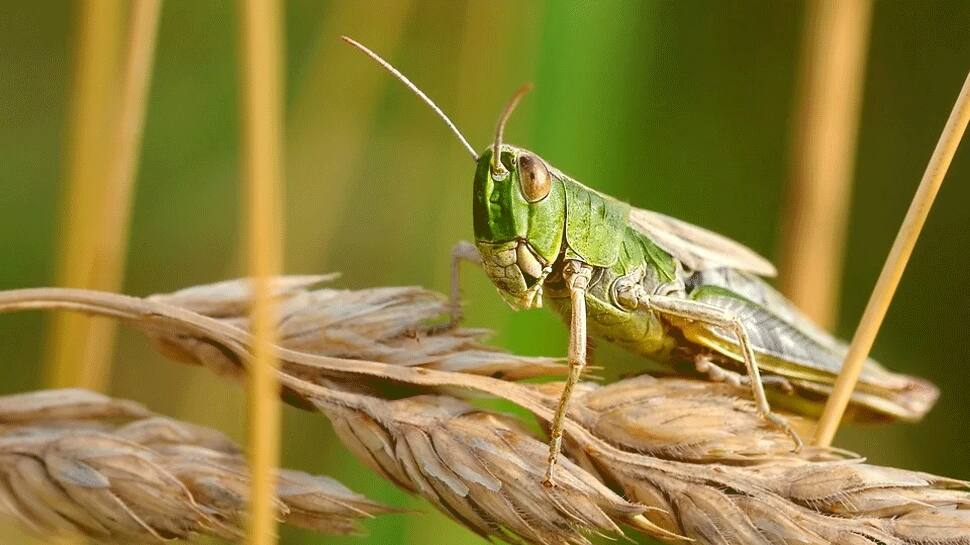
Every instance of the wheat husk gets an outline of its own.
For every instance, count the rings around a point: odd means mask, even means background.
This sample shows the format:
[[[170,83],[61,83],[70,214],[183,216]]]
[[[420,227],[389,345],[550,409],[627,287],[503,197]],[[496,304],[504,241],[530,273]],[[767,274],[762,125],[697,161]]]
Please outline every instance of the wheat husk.
[[[665,540],[717,544],[855,544],[970,545],[970,498],[964,482],[913,471],[873,465],[852,454],[828,448],[806,448],[796,453],[785,434],[762,421],[743,388],[675,378],[636,377],[600,387],[587,383],[575,400],[566,425],[568,458],[558,471],[559,488],[548,490],[539,484],[545,458],[544,440],[516,419],[473,407],[468,400],[483,394],[515,403],[548,423],[558,396],[558,384],[522,384],[482,374],[358,357],[341,344],[339,356],[329,355],[325,340],[309,352],[278,346],[277,355],[283,363],[281,380],[291,397],[329,417],[349,450],[387,479],[426,498],[455,519],[481,534],[532,543],[584,543],[594,532],[619,535],[624,524]],[[159,344],[195,363],[240,374],[248,361],[248,333],[237,317],[211,310],[208,316],[189,311],[194,302],[163,299],[144,300],[75,290],[25,290],[0,294],[0,310],[58,307],[120,317],[146,332]],[[363,306],[337,323],[311,327],[366,331],[402,351],[411,345],[395,343],[409,334],[423,344],[450,332],[430,326],[416,334],[412,330],[353,325],[358,315],[378,324],[384,298],[396,291],[381,288],[351,297]],[[410,305],[405,298],[393,311],[408,314],[409,323],[441,323],[435,306]],[[357,385],[372,382],[400,384],[435,394],[393,399],[381,391]],[[287,300],[296,314],[306,287],[296,287]],[[218,308],[218,295],[201,287],[211,308]],[[796,427],[808,424],[790,416]],[[245,307],[245,296],[232,304]]]
[[[335,279],[337,275],[286,276],[274,284],[280,306],[279,345],[292,350],[317,355],[374,361],[397,365],[476,374],[511,380],[563,374],[567,371],[560,359],[514,355],[483,343],[492,332],[485,329],[446,326],[448,306],[446,299],[438,293],[418,287],[385,287],[361,290],[345,290],[316,287]],[[190,310],[245,330],[249,330],[248,305],[249,284],[243,278],[151,296],[150,300]],[[181,360],[202,364],[222,374],[240,373],[238,361],[205,345],[200,346],[185,339],[172,339],[168,334],[151,334],[161,350]]]
[[[0,397],[0,512],[41,535],[84,535],[99,542],[148,543],[210,535],[233,541],[240,539],[247,501],[248,475],[244,457],[235,444],[217,431],[155,415],[133,402],[113,399],[85,390],[52,390]],[[360,519],[389,511],[331,479],[290,470],[279,470],[276,504],[280,519],[291,525],[334,534],[355,533]]]
[[[357,397],[354,405],[317,392],[309,395],[317,407],[329,417],[343,443],[360,459],[376,471],[403,488],[422,495],[442,511],[482,536],[534,543],[586,544],[588,533],[621,534],[617,522],[642,513],[643,507],[628,502],[570,461],[564,460],[555,489],[538,485],[544,472],[548,449],[544,443],[525,431],[517,420],[497,414],[478,410],[449,396],[419,396],[388,402]]]

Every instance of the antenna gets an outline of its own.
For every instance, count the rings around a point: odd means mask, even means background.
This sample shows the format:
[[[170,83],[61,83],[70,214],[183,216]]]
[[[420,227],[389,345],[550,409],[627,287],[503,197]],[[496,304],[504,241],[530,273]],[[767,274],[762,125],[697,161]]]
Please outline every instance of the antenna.
[[[453,122],[427,95],[391,64],[365,46],[351,38],[342,35],[343,40],[360,50],[383,67],[412,91],[430,107],[445,123],[457,137],[462,144],[468,151],[471,155],[473,159],[477,161],[478,155],[468,141]]]
[[[505,126],[508,120],[522,98],[533,89],[533,83],[526,83],[517,89],[501,113],[496,129],[495,137],[493,145],[493,153],[491,161],[491,169],[493,173],[504,175],[506,170],[501,163],[499,155],[504,133]]]

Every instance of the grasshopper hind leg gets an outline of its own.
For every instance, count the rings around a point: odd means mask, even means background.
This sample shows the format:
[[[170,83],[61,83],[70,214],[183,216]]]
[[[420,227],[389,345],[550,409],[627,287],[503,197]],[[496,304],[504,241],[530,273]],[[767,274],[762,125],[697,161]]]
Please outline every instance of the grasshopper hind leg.
[[[658,314],[687,323],[699,323],[725,329],[735,335],[748,376],[748,380],[757,409],[762,418],[785,432],[794,442],[796,452],[802,448],[803,442],[786,420],[772,412],[765,392],[764,385],[747,330],[742,321],[732,313],[718,307],[694,300],[668,296],[652,295],[644,297],[649,308]]]

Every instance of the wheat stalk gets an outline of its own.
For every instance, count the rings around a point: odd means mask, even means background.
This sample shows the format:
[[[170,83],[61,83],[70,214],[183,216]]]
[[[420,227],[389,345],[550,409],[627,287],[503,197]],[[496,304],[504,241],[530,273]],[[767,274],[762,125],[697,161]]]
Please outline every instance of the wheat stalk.
[[[464,329],[440,331],[434,323],[445,308],[439,297],[415,288],[382,288],[355,292],[309,291],[310,278],[282,278],[273,285],[285,314],[280,323],[281,382],[294,399],[329,416],[349,450],[385,477],[425,497],[450,516],[482,534],[535,543],[586,543],[588,532],[615,533],[626,523],[657,537],[720,544],[774,543],[957,545],[970,543],[970,497],[963,482],[906,470],[871,465],[854,456],[828,448],[809,448],[794,454],[784,436],[760,420],[742,388],[687,380],[637,377],[602,387],[585,386],[566,425],[572,462],[565,464],[561,487],[549,491],[538,484],[545,457],[544,441],[510,418],[475,408],[454,395],[484,394],[512,401],[547,422],[558,395],[558,384],[522,384],[475,373],[471,364],[461,373],[439,367],[447,351],[407,358],[407,350],[466,334]],[[119,317],[146,331],[165,350],[187,360],[238,375],[248,366],[250,338],[244,320],[247,295],[243,282],[232,282],[143,299],[75,290],[47,289],[0,292],[0,309],[66,308]],[[435,393],[396,400],[385,398],[379,386],[389,381],[408,384]],[[391,363],[352,357],[385,346],[393,346]],[[324,339],[356,331],[354,349]],[[302,351],[288,347],[314,338]],[[606,486],[616,486],[627,495],[623,499]]]
[[[0,514],[11,516],[40,535],[81,534],[101,542],[150,543],[202,534],[235,541],[241,537],[250,478],[240,449],[220,432],[155,415],[134,402],[113,399],[85,390],[50,390],[0,397]],[[289,524],[322,532],[343,534],[355,532],[357,520],[390,510],[352,492],[333,479],[287,470],[279,470],[276,496],[271,499],[280,518]]]
[[[113,93],[116,89],[118,59],[122,40],[123,2],[112,0],[104,2],[86,1],[77,3],[76,37],[71,49],[75,56],[75,62],[68,118],[66,149],[57,243],[55,280],[58,285],[67,286],[107,289],[95,276],[104,224],[109,214],[105,214],[108,166],[112,141],[104,136],[114,127]],[[99,327],[96,322],[67,314],[54,314],[50,320],[45,359],[45,381],[53,387],[80,384],[97,389],[103,386],[103,377],[89,371],[103,366],[103,362],[95,362],[90,359],[104,353],[102,348],[92,346]]]
[[[850,344],[840,371],[819,421],[813,442],[826,447],[831,444],[874,342],[930,210],[970,120],[970,73],[968,73],[931,157],[890,250]]]
[[[252,277],[253,293],[251,308],[253,361],[248,373],[247,418],[251,471],[251,502],[247,528],[247,545],[277,545],[276,522],[273,518],[273,507],[268,500],[275,486],[273,471],[280,459],[281,410],[279,400],[278,364],[272,348],[277,341],[277,309],[270,293],[273,279],[281,271],[284,255],[282,247],[283,235],[282,202],[283,186],[282,159],[283,137],[282,115],[284,94],[282,41],[283,29],[282,8],[280,0],[242,0],[239,7],[239,50],[241,63],[240,104],[241,169],[245,200],[244,212],[246,271]]]

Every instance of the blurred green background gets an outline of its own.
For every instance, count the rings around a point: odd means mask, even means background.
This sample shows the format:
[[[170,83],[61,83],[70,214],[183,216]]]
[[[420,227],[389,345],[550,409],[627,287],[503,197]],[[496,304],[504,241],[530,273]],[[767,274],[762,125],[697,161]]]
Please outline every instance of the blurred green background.
[[[447,289],[449,248],[458,239],[471,239],[471,165],[464,150],[416,98],[337,37],[348,33],[387,57],[444,107],[478,149],[486,145],[504,100],[524,80],[537,84],[509,125],[508,140],[535,150],[562,170],[611,195],[718,230],[771,257],[778,255],[780,212],[787,176],[804,7],[798,2],[548,2],[426,1],[334,2],[286,1],[286,272],[343,271],[342,287],[412,284]],[[165,0],[135,203],[125,292],[142,295],[241,275],[236,20],[235,3]],[[839,333],[850,336],[968,68],[970,4],[964,1],[877,1],[872,22]],[[925,376],[943,388],[942,400],[919,426],[843,427],[836,442],[876,461],[969,479],[970,362],[970,145],[961,146],[873,351],[894,370]],[[0,23],[0,289],[48,285],[53,279],[73,54],[74,4],[54,1],[2,3]],[[368,523],[368,537],[332,538],[285,530],[283,543],[434,544],[481,542],[425,504],[389,486],[347,456],[321,417],[286,409],[283,452],[286,466],[332,475],[374,499],[425,513],[418,516],[386,516]],[[244,427],[242,393],[201,371],[165,362],[138,336],[122,330],[110,393],[143,402],[159,412],[222,429],[242,441]],[[464,281],[469,322],[495,328],[497,344],[523,353],[564,354],[566,330],[551,313],[508,311],[484,276],[470,270]],[[39,388],[46,315],[0,315],[1,394]],[[599,363],[609,366],[616,353],[604,350]]]

